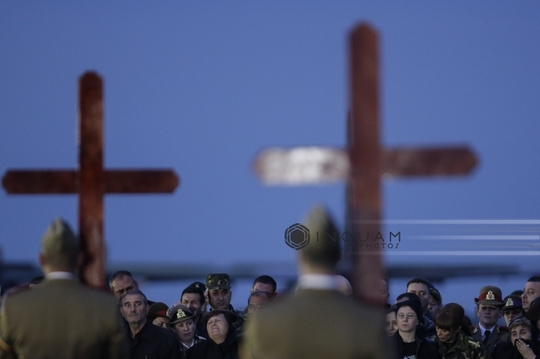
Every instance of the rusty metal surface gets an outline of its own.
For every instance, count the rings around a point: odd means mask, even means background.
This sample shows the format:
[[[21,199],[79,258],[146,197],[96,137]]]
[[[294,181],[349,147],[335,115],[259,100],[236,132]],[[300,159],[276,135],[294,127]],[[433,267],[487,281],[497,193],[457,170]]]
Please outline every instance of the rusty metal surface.
[[[79,221],[79,230],[84,256],[83,264],[80,269],[81,281],[93,287],[104,287],[104,262],[105,252],[103,236],[103,185],[104,181],[103,162],[103,86],[101,78],[95,73],[87,72],[79,80]]]
[[[104,193],[172,193],[179,184],[179,179],[173,170],[139,169],[103,169],[103,85],[100,76],[93,72],[86,72],[79,80],[79,170],[52,169],[48,170],[8,170],[1,181],[8,194],[79,194],[79,231],[82,241],[84,259],[79,270],[82,282],[95,287],[104,287],[105,247],[103,236],[104,211],[103,200]]]
[[[385,151],[382,164],[383,173],[388,176],[398,177],[413,176],[437,176],[464,175],[468,174],[476,167],[477,159],[474,153],[467,146],[455,147],[448,147],[418,148],[399,148],[389,149]]]
[[[105,179],[104,188],[106,193],[117,194],[140,193],[172,193],[179,184],[179,179],[173,170],[141,170],[137,169],[131,170],[118,170],[110,169],[105,172]]]
[[[350,92],[350,113],[348,127],[348,148],[351,170],[350,177],[347,184],[348,216],[347,221],[349,228],[353,233],[352,260],[352,275],[355,299],[382,305],[377,289],[384,272],[380,250],[374,247],[368,251],[359,246],[358,236],[364,236],[368,233],[375,234],[380,231],[379,221],[381,217],[381,173],[380,169],[381,155],[379,128],[378,48],[376,31],[365,23],[352,30],[349,38]]]
[[[11,170],[6,172],[2,180],[3,186],[8,194],[73,194],[78,193],[78,171],[61,169],[55,170]],[[150,193],[172,193],[179,184],[179,178],[172,169],[166,170],[136,169],[108,169],[104,171],[104,193],[111,194]]]
[[[10,170],[6,172],[2,180],[2,185],[8,194],[71,194],[76,193],[76,180],[77,172],[73,170],[52,170]]]

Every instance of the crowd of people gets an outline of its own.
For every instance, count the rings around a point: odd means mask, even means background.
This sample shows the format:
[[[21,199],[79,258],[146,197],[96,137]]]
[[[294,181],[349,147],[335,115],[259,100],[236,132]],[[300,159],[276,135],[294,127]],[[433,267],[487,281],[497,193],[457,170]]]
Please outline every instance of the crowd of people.
[[[324,241],[313,243],[298,251],[298,266],[299,276],[295,289],[288,293],[278,293],[276,281],[270,276],[264,275],[254,278],[250,293],[246,293],[245,308],[238,309],[231,306],[232,286],[230,275],[223,273],[210,273],[201,281],[194,282],[182,290],[177,302],[168,304],[146,297],[132,273],[127,270],[116,271],[108,280],[110,292],[84,287],[75,278],[79,246],[78,239],[66,222],[58,218],[49,226],[42,239],[39,260],[45,277],[33,279],[29,285],[9,291],[2,301],[0,316],[0,358],[112,358],[217,359],[284,358],[454,359],[535,359],[540,352],[540,277],[532,276],[522,289],[503,296],[500,288],[488,285],[480,288],[478,297],[473,298],[478,324],[474,326],[459,303],[443,303],[441,293],[426,278],[412,278],[404,289],[391,303],[387,282],[381,279],[381,302],[386,302],[386,317],[383,309],[358,303],[352,299],[353,289],[347,279],[335,272],[341,256],[339,243]],[[324,210],[317,208],[305,224],[313,231],[329,231],[335,226]]]
[[[394,304],[388,303],[385,323],[387,334],[395,347],[396,358],[417,359],[437,358],[444,359],[535,359],[540,353],[540,276],[532,276],[524,284],[523,290],[517,289],[504,297],[500,288],[488,285],[481,288],[478,297],[474,299],[477,325],[472,325],[472,319],[466,316],[463,306],[457,303],[443,304],[441,293],[425,278],[412,278],[408,283],[404,293],[397,296]],[[388,297],[386,282],[382,282],[382,295]],[[503,320],[505,325],[499,325]]]

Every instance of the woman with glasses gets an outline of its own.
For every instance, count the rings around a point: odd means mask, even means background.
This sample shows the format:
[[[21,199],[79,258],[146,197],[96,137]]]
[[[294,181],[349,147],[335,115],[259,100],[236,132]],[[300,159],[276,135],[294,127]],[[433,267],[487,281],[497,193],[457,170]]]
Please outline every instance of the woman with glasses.
[[[397,352],[397,359],[431,359],[437,357],[435,342],[431,339],[422,336],[417,328],[423,320],[422,309],[419,302],[411,300],[396,303],[397,310],[396,314],[397,326],[397,331],[393,338]]]
[[[483,359],[490,358],[489,353],[482,347],[480,343],[474,340],[466,333],[468,329],[464,320],[465,316],[464,310],[462,306],[456,303],[448,303],[441,308],[435,319],[437,335],[436,340],[438,347],[438,352],[441,359]]]

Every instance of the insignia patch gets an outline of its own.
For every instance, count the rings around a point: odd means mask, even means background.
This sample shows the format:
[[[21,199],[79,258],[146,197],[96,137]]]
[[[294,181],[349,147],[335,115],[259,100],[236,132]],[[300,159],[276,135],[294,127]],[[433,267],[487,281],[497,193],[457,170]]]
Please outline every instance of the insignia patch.
[[[513,306],[514,304],[513,300],[511,299],[513,298],[508,298],[506,304],[506,306]]]
[[[494,297],[493,291],[490,290],[490,292],[489,290],[486,296],[486,300],[495,300],[495,295]]]
[[[177,319],[178,319],[182,318],[186,316],[185,312],[181,309],[178,309],[177,314]]]

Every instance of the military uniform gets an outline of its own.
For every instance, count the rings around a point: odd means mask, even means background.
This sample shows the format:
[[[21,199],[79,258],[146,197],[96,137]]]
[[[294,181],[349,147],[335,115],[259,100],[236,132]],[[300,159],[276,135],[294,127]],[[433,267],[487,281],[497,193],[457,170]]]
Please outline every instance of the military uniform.
[[[438,352],[441,358],[442,359],[490,359],[490,354],[482,346],[479,342],[467,336],[460,330],[458,334],[455,342],[450,344],[441,342],[438,338],[436,339],[438,346]]]
[[[498,343],[503,342],[508,342],[510,339],[510,334],[506,327],[500,327],[497,325],[489,329],[480,327],[480,322],[474,329],[472,333],[472,339],[473,339],[481,343],[487,351],[491,354]],[[498,308],[502,308],[505,303],[502,299],[502,293],[499,287],[491,286],[485,286],[480,289],[479,297],[474,299],[477,309],[479,305],[492,306]],[[488,329],[490,332],[488,338],[485,333]],[[484,331],[480,330],[484,328]]]
[[[496,326],[490,329],[491,333],[488,339],[484,344],[482,341],[482,335],[481,331],[477,325],[472,332],[472,339],[473,339],[483,344],[484,348],[490,353],[493,353],[494,348],[498,343],[505,342],[510,342],[510,333],[506,327],[500,326]]]

